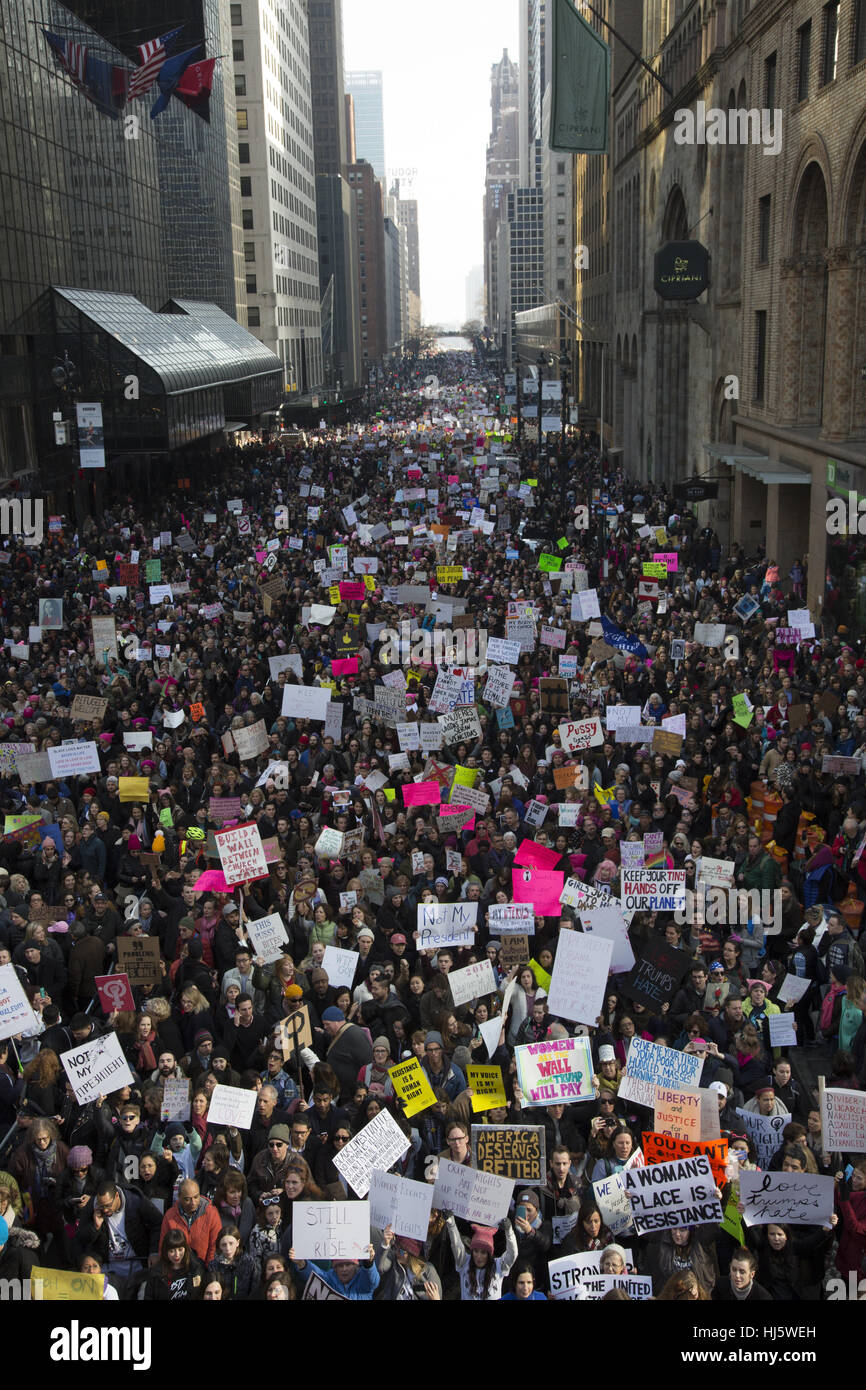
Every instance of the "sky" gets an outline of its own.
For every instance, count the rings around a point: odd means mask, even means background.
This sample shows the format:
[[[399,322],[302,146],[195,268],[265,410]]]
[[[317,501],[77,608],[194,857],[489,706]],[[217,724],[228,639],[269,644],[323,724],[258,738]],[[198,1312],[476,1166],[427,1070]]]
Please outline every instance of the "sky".
[[[482,210],[486,147],[491,128],[490,70],[506,47],[513,62],[519,60],[518,0],[366,0],[343,0],[345,70],[375,69],[383,72],[386,168],[418,170],[412,186],[400,192],[419,201],[419,244],[423,322],[458,327],[465,321],[465,279],[472,267],[483,263],[483,231]]]

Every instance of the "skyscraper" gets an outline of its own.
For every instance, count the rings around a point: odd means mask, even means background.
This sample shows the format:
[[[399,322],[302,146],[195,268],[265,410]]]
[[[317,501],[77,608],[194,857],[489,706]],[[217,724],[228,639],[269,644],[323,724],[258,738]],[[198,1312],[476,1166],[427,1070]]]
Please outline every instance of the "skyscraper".
[[[357,158],[367,160],[373,167],[377,178],[384,181],[386,177],[382,73],[378,71],[346,72],[346,91],[353,97],[355,120],[355,138]]]
[[[498,270],[498,227],[506,196],[518,186],[520,163],[519,90],[519,73],[517,65],[510,60],[506,48],[500,61],[491,67],[491,136],[487,147],[484,202],[484,251],[485,319],[501,342],[505,336],[504,303],[508,296],[500,281]]]
[[[397,221],[403,233],[406,253],[406,287],[404,296],[406,308],[405,338],[414,339],[420,330],[421,322],[420,252],[419,243],[418,206],[417,200],[400,198],[400,181],[396,180],[392,191],[396,199]]]
[[[287,390],[303,393],[323,383],[315,178],[306,7],[288,0],[274,11],[264,0],[247,0],[230,6],[235,70],[246,297],[251,331],[281,358]]]
[[[340,380],[347,387],[361,382],[360,329],[358,314],[358,267],[355,228],[356,214],[353,191],[348,181],[349,145],[344,78],[342,0],[319,0],[309,8],[310,69],[318,231],[318,270],[323,309],[323,345],[325,380],[333,386]]]

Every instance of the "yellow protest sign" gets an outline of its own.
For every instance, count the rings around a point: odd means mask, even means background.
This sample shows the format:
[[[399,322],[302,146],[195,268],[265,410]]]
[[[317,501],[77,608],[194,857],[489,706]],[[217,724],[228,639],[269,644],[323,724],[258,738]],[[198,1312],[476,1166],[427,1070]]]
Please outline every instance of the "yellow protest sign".
[[[469,769],[458,764],[456,768],[449,799],[450,802],[459,804],[459,796],[458,789],[461,787],[474,788],[478,773],[477,769]]]
[[[668,572],[667,567],[663,562],[643,562],[642,571],[644,577],[663,579],[667,577]]]
[[[120,777],[119,782],[119,801],[124,802],[135,802],[142,801],[146,803],[149,799],[149,792],[150,782],[148,777]]]
[[[444,585],[458,582],[463,579],[463,566],[437,566],[437,584]]]
[[[366,574],[364,577],[365,588],[369,591],[374,591],[376,587],[376,578],[370,574]]]
[[[333,605],[340,605],[340,597],[339,584],[333,584],[329,586],[329,602]]]
[[[612,785],[611,787],[603,788],[596,786],[593,789],[595,797],[601,806],[605,806],[616,800],[616,786]]]
[[[383,790],[386,800],[390,801],[394,801],[396,798],[396,789],[392,788],[385,787]]]
[[[96,570],[102,572],[107,571],[108,566],[106,560],[99,560],[96,564]]]
[[[666,545],[668,539],[666,530],[663,526],[655,530],[656,541],[660,549]]]
[[[508,1102],[506,1097],[501,1069],[497,1066],[477,1066],[469,1065],[466,1070],[468,1086],[472,1091],[472,1113],[480,1113],[495,1108],[507,1106]]]
[[[436,1103],[435,1094],[416,1056],[408,1061],[389,1068],[389,1074],[396,1094],[403,1101],[405,1113],[408,1118],[428,1108]]]
[[[534,958],[529,960],[528,965],[533,972],[537,982],[545,991],[549,993],[551,980],[550,974],[543,969]]]
[[[33,1267],[31,1274],[31,1301],[102,1301],[104,1282],[102,1276],[98,1276],[69,1272],[43,1267]]]

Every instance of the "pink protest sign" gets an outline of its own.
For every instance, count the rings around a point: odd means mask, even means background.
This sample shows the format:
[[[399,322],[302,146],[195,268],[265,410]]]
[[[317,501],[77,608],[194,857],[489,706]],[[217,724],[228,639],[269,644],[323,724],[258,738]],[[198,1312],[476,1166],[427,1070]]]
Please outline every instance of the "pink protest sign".
[[[532,840],[527,838],[522,841],[514,858],[514,864],[518,866],[526,866],[549,870],[553,869],[562,857],[558,852],[537,844]]]
[[[332,672],[336,676],[352,675],[357,674],[359,665],[359,657],[350,657],[341,659],[333,659],[331,663]]]
[[[107,1014],[117,1011],[122,1012],[126,1011],[135,1012],[135,1002],[127,973],[118,973],[110,975],[93,977],[103,1011]]]
[[[662,552],[653,554],[652,558],[654,562],[664,563],[669,573],[673,573],[678,572],[678,554],[675,552]]]
[[[474,829],[476,816],[472,808],[463,805],[441,804],[438,815],[443,821],[447,817],[460,817],[455,822],[455,830],[460,830],[465,828]],[[449,827],[445,824],[442,828],[449,833]]]
[[[403,785],[402,790],[404,806],[425,805],[440,805],[442,787],[438,781],[423,781],[420,783]]]
[[[366,592],[364,582],[344,581],[339,583],[339,592],[341,601],[346,601],[363,600]]]
[[[564,887],[565,876],[563,872],[526,866],[520,868],[517,873],[512,872],[512,881],[513,901],[517,903],[531,903],[537,915],[559,917],[561,910],[560,897]]]

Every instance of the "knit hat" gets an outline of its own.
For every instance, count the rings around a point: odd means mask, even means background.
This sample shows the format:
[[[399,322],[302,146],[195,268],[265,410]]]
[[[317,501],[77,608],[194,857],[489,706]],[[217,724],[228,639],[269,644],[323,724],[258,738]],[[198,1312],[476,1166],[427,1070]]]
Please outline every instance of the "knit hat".
[[[409,1254],[417,1257],[421,1255],[422,1250],[422,1246],[421,1242],[415,1239],[403,1236],[397,1237],[397,1243]]]
[[[186,1132],[183,1126],[180,1122],[174,1121],[167,1124],[164,1131],[165,1139],[168,1140],[179,1135],[186,1138]]]
[[[598,1053],[600,1063],[608,1062],[616,1060],[615,1049],[609,1044],[601,1046]]]
[[[269,1139],[274,1140],[281,1140],[288,1144],[291,1142],[291,1136],[289,1128],[285,1125],[277,1125],[270,1128],[268,1132]]]
[[[337,1006],[331,1006],[323,1012],[322,1018],[324,1022],[330,1021],[344,1023],[345,1019],[343,1012]]]
[[[191,931],[195,931],[195,920],[190,916],[183,916],[178,923],[178,929],[183,928]]]
[[[206,1029],[201,1029],[195,1033],[193,1041],[197,1045],[203,1041],[208,1040],[212,1042],[214,1041],[213,1035],[211,1031]]]
[[[494,1238],[496,1233],[495,1228],[480,1226],[474,1226],[470,1246],[470,1251],[486,1251],[492,1258],[494,1245]]]
[[[442,1047],[443,1041],[441,1033],[435,1030],[431,1030],[426,1033],[425,1040],[425,1045],[432,1043],[441,1045]]]
[[[541,1205],[538,1193],[531,1189],[525,1189],[518,1194],[517,1202],[519,1204],[531,1203],[538,1212],[541,1208]]]
[[[284,989],[284,997],[288,999],[300,999],[303,995],[303,988],[293,982]]]
[[[89,1147],[82,1145],[78,1145],[70,1149],[67,1158],[67,1164],[70,1169],[74,1169],[92,1165],[93,1160],[93,1154]]]
[[[383,1035],[376,1038],[373,1041],[372,1047],[374,1052],[378,1048],[384,1048],[390,1055],[390,1044],[387,1038]]]

